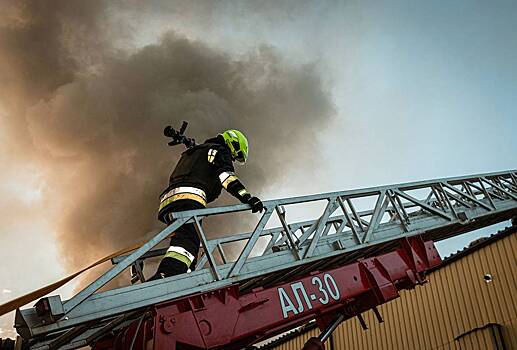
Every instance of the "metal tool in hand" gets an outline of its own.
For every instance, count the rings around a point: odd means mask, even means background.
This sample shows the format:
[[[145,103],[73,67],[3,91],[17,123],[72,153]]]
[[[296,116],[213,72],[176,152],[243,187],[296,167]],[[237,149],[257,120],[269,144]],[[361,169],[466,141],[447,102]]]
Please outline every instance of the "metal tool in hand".
[[[194,147],[196,144],[194,138],[189,138],[184,134],[188,125],[188,121],[183,121],[182,125],[179,131],[175,129],[170,125],[165,127],[164,131],[164,135],[173,139],[167,145],[172,146],[183,144],[188,148]]]

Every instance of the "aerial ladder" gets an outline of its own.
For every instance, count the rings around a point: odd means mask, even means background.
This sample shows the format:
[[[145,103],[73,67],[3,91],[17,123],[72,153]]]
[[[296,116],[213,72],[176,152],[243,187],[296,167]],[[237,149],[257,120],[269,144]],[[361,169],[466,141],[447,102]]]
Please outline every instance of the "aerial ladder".
[[[201,220],[210,216],[221,217],[249,210],[249,205],[235,205],[174,213],[173,223],[133,251],[111,259],[114,266],[67,301],[56,295],[42,297],[33,307],[16,310],[15,325],[23,348],[35,350],[52,349],[76,349],[89,346],[96,350],[111,349],[233,350],[254,348],[255,344],[310,322],[316,322],[321,331],[320,337],[310,338],[303,349],[308,350],[324,349],[324,342],[342,321],[356,316],[363,327],[367,327],[361,314],[373,311],[381,323],[382,317],[375,307],[398,297],[401,290],[414,288],[426,282],[425,272],[441,263],[441,259],[433,243],[451,237],[500,222],[517,218],[517,170],[500,172],[415,182],[274,200],[264,202],[265,210],[252,231],[208,239],[201,225]],[[164,250],[155,247],[185,223],[195,223],[202,250],[196,271],[160,280],[146,281],[141,267],[147,259],[162,255]],[[288,214],[297,210],[297,205],[321,203],[322,210],[315,219],[303,221],[289,220]],[[100,289],[129,268],[134,272],[134,284],[109,290]],[[232,259],[229,252],[237,253]]]

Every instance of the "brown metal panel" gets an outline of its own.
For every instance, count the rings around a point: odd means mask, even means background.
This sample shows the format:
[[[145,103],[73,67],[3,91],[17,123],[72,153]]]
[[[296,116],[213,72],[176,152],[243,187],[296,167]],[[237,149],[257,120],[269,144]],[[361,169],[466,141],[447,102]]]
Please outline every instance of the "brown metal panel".
[[[517,235],[515,234],[514,234],[503,240],[504,241],[508,241],[503,245],[503,249],[502,249],[505,253],[509,262],[514,262],[512,263],[517,264]],[[513,281],[517,281],[517,268],[516,270],[515,268],[510,270],[512,278]]]
[[[406,298],[400,298],[392,303],[392,307],[395,320],[400,320],[395,325],[398,329],[400,336],[396,337],[396,341],[392,348],[408,348],[408,338],[407,334],[409,319],[410,314],[412,314],[405,304],[406,302]]]
[[[483,281],[483,276],[488,272],[495,276],[497,275],[495,268],[496,264],[505,265],[498,255],[497,263],[488,261],[487,256],[488,249],[484,249],[477,252],[476,256],[479,260],[481,267],[477,272],[476,276],[478,283],[484,287],[482,295],[485,299],[490,315],[488,322],[496,322],[507,317],[506,307],[500,303],[504,303],[502,297],[502,288],[501,279],[497,283],[493,282],[488,284]]]
[[[470,275],[472,270],[472,266],[469,266],[468,262],[466,263],[461,263],[450,265],[455,269],[455,273],[457,283],[455,285],[456,291],[456,296],[461,304],[459,317],[463,319],[463,326],[460,331],[465,332],[463,331],[469,330],[472,326],[477,324],[475,312],[471,306],[471,301],[476,299],[476,297],[472,290],[472,279]],[[477,308],[484,307],[483,303],[477,304]]]
[[[487,293],[484,291],[480,291],[480,287],[479,283],[482,279],[483,264],[480,259],[480,255],[475,252],[461,260],[456,264],[462,277],[466,282],[463,286],[461,293],[466,304],[465,315],[469,318],[465,328],[462,330],[463,332],[472,328],[483,324],[484,314],[491,318],[490,311],[492,306],[487,304],[487,298],[482,295]]]
[[[421,339],[425,347],[431,347],[435,342],[433,335],[434,334],[433,329],[432,320],[433,318],[431,306],[429,301],[429,297],[426,292],[427,286],[418,289],[418,293],[417,293],[419,301],[417,305],[419,305],[422,311],[422,315],[425,317],[420,317],[422,320],[424,329],[422,334],[425,334],[425,339]]]
[[[494,305],[494,309],[500,312],[499,317],[495,316],[494,318],[500,321],[511,318],[513,307],[513,305],[510,306],[511,298],[509,294],[508,283],[504,270],[504,266],[509,262],[504,263],[504,251],[501,246],[494,244],[493,247],[489,246],[481,251],[483,257],[487,262],[487,270],[483,273],[490,273],[493,277],[493,282],[490,283],[480,282],[480,284],[484,284],[490,295],[491,300]],[[497,252],[495,256],[492,251],[494,248]]]
[[[506,259],[510,268],[505,270],[505,275],[509,284],[508,290],[511,297],[511,305],[513,308],[511,319],[503,323],[503,328],[502,330],[504,339],[505,339],[507,348],[517,350],[517,234],[513,234],[506,239],[502,240],[504,242],[499,242],[501,247],[500,251],[504,252]]]
[[[463,264],[452,264],[444,268],[449,275],[449,288],[448,293],[444,295],[444,300],[441,302],[445,302],[449,293],[451,302],[458,304],[457,305],[457,309],[456,316],[457,320],[455,324],[457,329],[455,332],[456,335],[470,329],[470,325],[473,324],[472,316],[466,305],[466,298],[469,298],[464,294],[467,294],[469,289],[467,285],[466,273]],[[472,346],[471,339],[467,338],[467,345],[471,348]]]
[[[418,339],[414,325],[416,324],[418,316],[415,313],[415,307],[416,309],[415,303],[414,296],[410,294],[413,292],[417,292],[417,290],[412,291],[405,291],[401,296],[401,298],[404,298],[406,302],[407,312],[410,316],[406,319],[409,324],[404,323],[404,328],[405,326],[408,336],[408,348],[416,348],[418,347],[417,343]],[[392,322],[396,323],[398,321],[394,319]]]
[[[517,317],[517,305],[516,289],[517,291],[516,281],[511,278],[511,271],[508,270],[517,270],[517,261],[511,262],[505,249],[506,244],[502,241],[485,249],[490,258],[489,260],[500,258],[500,264],[494,264],[493,269],[494,281],[486,286],[491,287],[495,289],[497,293],[498,303],[501,307],[502,311],[503,320],[509,320]],[[511,267],[513,264],[513,269]]]
[[[421,287],[407,293],[410,299],[412,304],[412,310],[407,310],[415,315],[414,321],[416,322],[412,325],[410,325],[414,333],[414,338],[413,340],[415,348],[425,348],[427,335],[425,331],[424,322],[423,317],[418,316],[424,314],[422,310],[423,306],[421,302],[422,301],[421,294]],[[414,291],[414,294],[410,293]]]
[[[359,335],[359,330],[357,326],[357,322],[354,318],[343,323],[337,330],[340,335],[339,337],[340,341],[337,341],[336,344],[337,345],[336,350],[341,349],[346,349],[347,347],[355,349],[360,349],[360,341],[364,335]]]
[[[488,267],[480,260],[480,255],[475,252],[465,258],[462,262],[464,266],[470,266],[470,270],[466,272],[471,280],[473,281],[474,294],[474,298],[471,298],[471,304],[477,305],[478,307],[473,309],[478,313],[478,318],[475,323],[471,323],[471,326],[476,325],[482,325],[484,322],[488,322],[494,318],[493,306],[490,300],[490,292],[487,288],[483,279],[483,276],[489,267]]]
[[[457,269],[453,269],[456,270],[452,272],[454,263],[443,268],[441,273],[444,274],[444,293],[441,298],[442,303],[446,300],[443,298],[449,297],[448,305],[452,311],[451,316],[451,328],[454,334],[459,334],[461,329],[465,328],[464,322],[461,316],[460,304],[457,296],[455,292],[457,291],[456,285],[451,288],[450,283],[454,283],[455,279],[457,276]]]
[[[491,265],[486,258],[486,250],[478,251],[467,257],[468,259],[464,261],[472,266],[469,276],[473,281],[476,288],[476,292],[474,298],[471,299],[472,310],[478,314],[478,318],[475,323],[471,324],[471,328],[482,326],[484,323],[491,322],[496,319],[496,315],[501,315],[501,310],[493,287],[486,284],[483,279],[484,274],[491,269]],[[475,348],[492,348],[490,338],[487,339],[484,331],[478,331],[469,338]]]
[[[439,326],[435,320],[439,318],[439,315],[436,308],[432,303],[432,293],[430,292],[431,288],[426,288],[427,286],[423,287],[425,288],[420,288],[422,292],[423,299],[426,306],[424,309],[426,316],[428,330],[426,334],[428,338],[428,346],[432,348],[436,348],[440,343],[439,338]]]
[[[502,297],[504,301],[504,308],[508,313],[505,319],[509,319],[517,315],[517,283],[516,279],[512,278],[512,270],[517,272],[517,268],[509,269],[505,266],[509,264],[517,265],[517,260],[512,260],[512,254],[508,254],[506,247],[509,246],[503,242],[498,242],[485,248],[489,257],[489,261],[500,261],[500,263],[494,264],[493,269],[495,271],[494,284],[497,285],[502,292]]]
[[[419,348],[425,348],[425,330],[423,317],[415,317],[416,322],[414,326],[415,326],[415,331],[417,335],[415,338],[415,345]],[[424,306],[421,304],[422,300],[420,290],[414,289],[415,294],[410,296],[413,302],[413,308],[410,312],[418,312],[419,314],[423,314],[420,309]],[[423,337],[418,335],[424,335]]]
[[[368,318],[368,314],[366,312],[364,315],[365,321],[369,329],[363,332],[362,345],[362,346],[364,349],[368,349],[368,345],[369,338],[371,338],[372,337],[371,332],[371,325]]]
[[[356,319],[352,318],[344,322],[338,327],[334,333],[335,339],[335,344],[337,345],[336,350],[341,348],[345,349],[351,346],[355,346],[352,348],[359,348],[360,342],[366,335],[362,334],[361,330],[356,326]]]
[[[360,327],[358,322],[357,319],[353,319],[346,321],[346,324],[352,327],[347,327],[346,333],[344,333],[344,337],[343,337],[346,342],[344,342],[350,344],[349,339],[350,339],[354,342],[351,344],[355,350],[355,348],[360,349],[361,347],[361,343],[365,336],[366,336]],[[342,329],[344,329],[343,326]]]
[[[450,313],[449,309],[446,304],[442,302],[442,297],[444,294],[444,279],[443,274],[436,273],[429,276],[429,287],[432,296],[431,301],[436,310],[438,310],[438,315],[435,322],[438,326],[438,332],[436,335],[439,344],[443,344],[446,343],[447,339],[452,339],[453,337],[452,329],[450,323]]]
[[[411,339],[412,339],[410,328],[409,326],[414,318],[414,314],[409,306],[408,299],[405,294],[400,296],[402,297],[396,301],[400,302],[397,306],[397,310],[399,310],[401,315],[404,320],[403,322],[399,322],[400,326],[402,330],[401,335],[401,347],[407,349],[413,346]],[[397,319],[395,316],[395,320]]]
[[[398,341],[398,337],[394,336],[387,336],[391,334],[395,334],[394,329],[394,324],[391,319],[395,320],[398,318],[394,314],[394,310],[393,303],[395,302],[391,302],[379,308],[379,310],[384,317],[385,322],[377,327],[381,332],[378,338],[385,338],[377,340],[381,343],[377,346],[383,346],[387,349],[392,349],[396,348],[396,345]]]
[[[517,350],[517,319],[513,319],[503,324],[502,331],[503,339],[506,345],[507,349],[512,350]]]
[[[367,318],[367,324],[369,328],[369,332],[371,333],[367,338],[366,336],[367,342],[367,347],[369,348],[373,348],[377,346],[376,341],[378,337],[379,327],[375,324],[376,322],[374,321],[373,314],[371,311],[367,311],[369,312],[366,312]]]
[[[491,350],[500,350],[504,348],[503,343],[504,345],[503,339],[501,339],[500,334],[498,330],[498,326],[494,324],[489,324],[482,327],[471,330],[466,333],[459,336],[456,341],[460,349]]]
[[[450,308],[446,306],[443,302],[443,297],[445,293],[445,278],[443,274],[431,274],[429,277],[429,287],[434,286],[433,288],[430,288],[432,292],[432,303],[435,308],[440,310],[439,315],[437,318],[437,323],[439,327],[439,334],[436,335],[439,344],[445,344],[447,339],[452,338],[453,331],[451,325],[451,317],[452,317]]]
[[[391,332],[385,336],[390,340],[389,346],[390,345],[392,349],[403,348],[406,341],[404,334],[406,329],[407,315],[407,310],[402,307],[401,299],[397,299],[397,300],[390,302],[388,306],[385,318],[391,316],[391,321],[384,321],[387,327],[389,322],[390,327],[383,328],[387,331],[389,329],[393,329],[393,333]],[[390,336],[390,334],[396,334],[396,336]],[[392,320],[396,322],[392,322]]]

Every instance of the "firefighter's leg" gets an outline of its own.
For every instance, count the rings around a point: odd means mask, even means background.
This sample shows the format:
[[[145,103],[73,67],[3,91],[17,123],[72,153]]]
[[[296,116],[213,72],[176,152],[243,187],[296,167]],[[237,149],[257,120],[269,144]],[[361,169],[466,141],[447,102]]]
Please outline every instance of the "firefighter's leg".
[[[199,239],[194,224],[188,224],[177,230],[176,235],[171,238],[170,245],[167,252],[161,261],[156,274],[152,279],[169,277],[187,272],[189,268],[193,267],[199,251]]]
[[[156,273],[150,280],[167,277],[184,273],[190,268],[194,269],[195,260],[199,251],[199,238],[196,231],[195,224],[183,224],[175,233],[170,242],[170,247],[160,263]],[[194,201],[186,200],[174,203],[173,211],[179,211],[199,209],[205,207]],[[173,221],[169,215],[165,218],[169,224]]]
[[[169,249],[161,261],[156,274],[151,279],[163,278],[184,273],[186,273],[196,258],[199,251],[199,239],[196,232],[194,224],[187,224],[176,231],[176,235],[171,238]]]

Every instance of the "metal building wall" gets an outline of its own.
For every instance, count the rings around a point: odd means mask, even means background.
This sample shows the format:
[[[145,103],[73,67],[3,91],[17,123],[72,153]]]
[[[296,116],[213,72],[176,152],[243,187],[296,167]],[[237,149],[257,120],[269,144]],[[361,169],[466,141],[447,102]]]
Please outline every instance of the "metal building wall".
[[[369,328],[364,332],[356,319],[347,320],[334,333],[333,350],[412,349],[424,349],[428,350],[449,349],[517,349],[517,233],[513,233],[473,252],[435,271],[428,276],[430,283],[410,291],[401,292],[401,297],[378,308],[386,322],[378,324],[372,312],[368,312],[363,315]],[[300,350],[307,339],[317,332],[312,331],[275,348],[280,350]],[[491,283],[485,283],[483,276],[488,273],[494,277]],[[505,348],[501,347],[504,340]],[[328,343],[327,349],[331,348]]]

